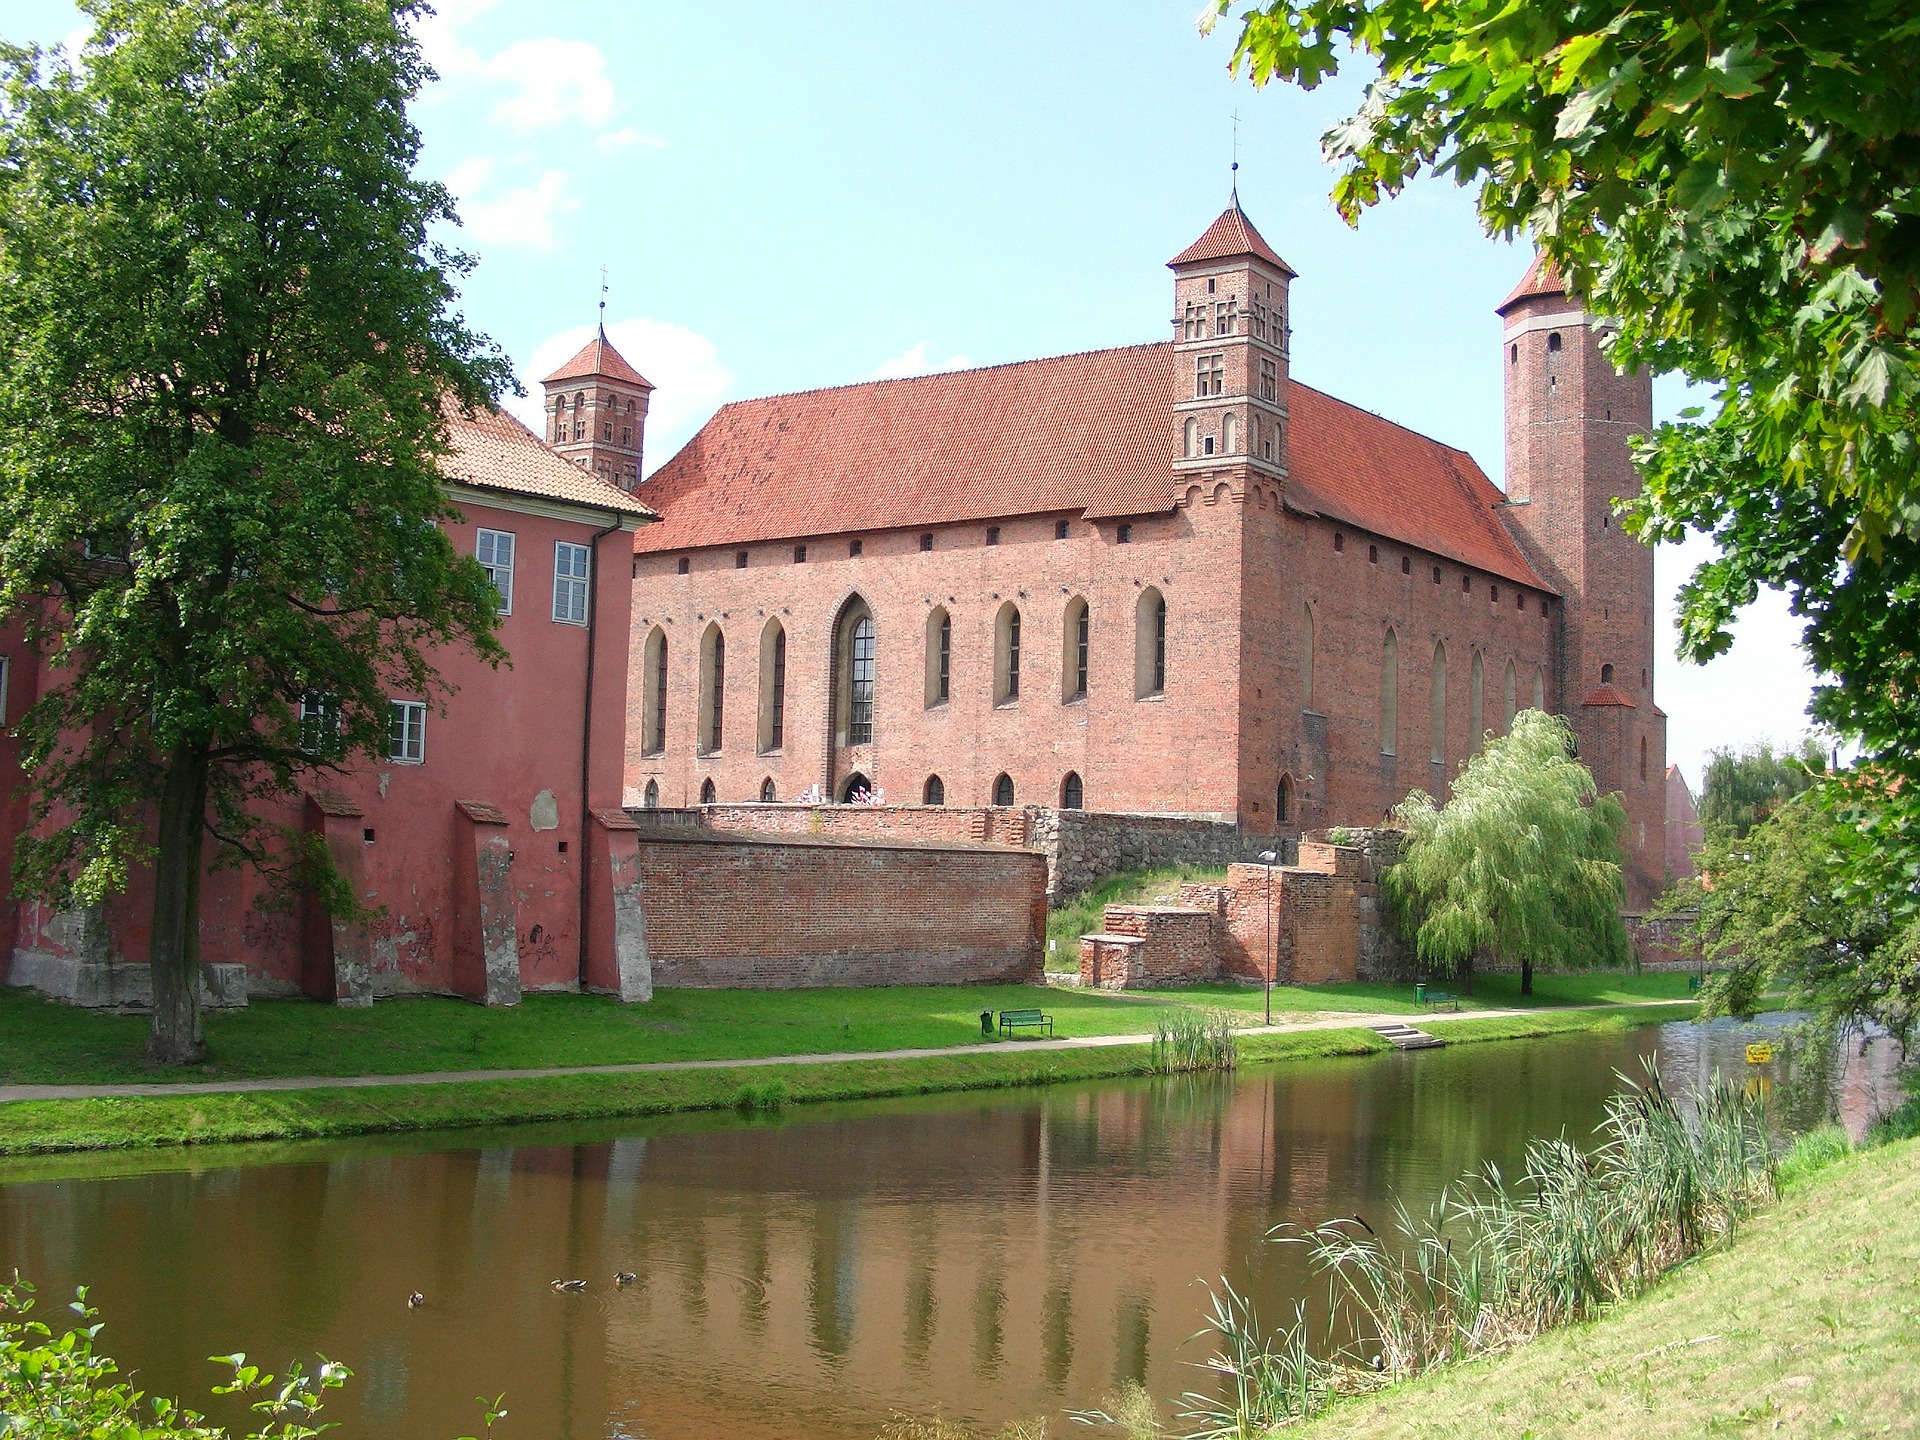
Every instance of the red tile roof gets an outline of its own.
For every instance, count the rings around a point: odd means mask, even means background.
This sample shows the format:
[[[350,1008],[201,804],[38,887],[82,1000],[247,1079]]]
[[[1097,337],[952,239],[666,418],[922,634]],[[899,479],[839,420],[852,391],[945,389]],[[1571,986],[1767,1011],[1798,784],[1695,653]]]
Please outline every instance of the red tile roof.
[[[651,390],[656,388],[617,352],[601,328],[574,357],[546,377],[542,384],[552,384],[560,381],[597,376],[608,377]]]
[[[1270,247],[1240,209],[1236,200],[1212,224],[1200,238],[1168,263],[1170,267],[1249,255],[1263,259],[1290,276],[1296,275],[1282,258]]]
[[[455,483],[651,518],[654,512],[630,494],[554,454],[535,434],[513,417],[492,409],[464,414],[450,408],[447,419],[451,452],[440,465],[445,478]]]
[[[1065,512],[1100,518],[1167,513],[1188,482],[1174,478],[1173,350],[1163,342],[992,367],[789,394],[727,404],[637,494],[666,518],[637,532],[636,549],[644,553]],[[1391,538],[1540,590],[1550,589],[1527,562],[1496,513],[1504,498],[1468,455],[1293,381],[1289,389],[1289,493],[1293,508]]]
[[[1565,287],[1554,265],[1545,255],[1537,253],[1525,275],[1496,310],[1498,315],[1524,299],[1545,296],[1565,294]]]
[[[1634,703],[1612,684],[1602,684],[1587,695],[1581,702],[1585,707],[1614,707],[1637,708]]]

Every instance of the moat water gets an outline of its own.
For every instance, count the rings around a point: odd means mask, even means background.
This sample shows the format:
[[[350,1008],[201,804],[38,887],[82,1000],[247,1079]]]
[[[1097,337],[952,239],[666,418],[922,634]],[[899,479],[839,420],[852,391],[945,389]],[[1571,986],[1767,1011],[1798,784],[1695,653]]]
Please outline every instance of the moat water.
[[[771,1121],[716,1117],[152,1155],[87,1157],[0,1165],[0,1265],[36,1282],[49,1321],[82,1283],[105,1325],[100,1342],[148,1392],[178,1395],[230,1424],[244,1417],[206,1392],[222,1373],[206,1357],[241,1350],[267,1368],[324,1354],[355,1371],[327,1412],[341,1437],[440,1440],[481,1433],[479,1396],[505,1395],[504,1440],[874,1437],[895,1411],[997,1425],[1089,1406],[1130,1378],[1163,1399],[1204,1386],[1206,1282],[1225,1275],[1275,1321],[1324,1286],[1304,1273],[1298,1248],[1264,1242],[1271,1226],[1359,1214],[1380,1225],[1396,1200],[1424,1208],[1442,1184],[1488,1161],[1514,1170],[1533,1136],[1590,1133],[1609,1095],[1652,1054],[1676,1092],[1700,1086],[1711,1071],[1746,1072],[1743,1045],[1773,1029],[1720,1022],[1251,1069],[1234,1078],[1123,1082],[793,1110]],[[1858,1129],[1888,1097],[1892,1057],[1880,1045],[1830,1065],[1775,1063],[1771,1103],[1789,1128],[1839,1114]],[[554,1293],[552,1279],[587,1279],[583,1293]]]

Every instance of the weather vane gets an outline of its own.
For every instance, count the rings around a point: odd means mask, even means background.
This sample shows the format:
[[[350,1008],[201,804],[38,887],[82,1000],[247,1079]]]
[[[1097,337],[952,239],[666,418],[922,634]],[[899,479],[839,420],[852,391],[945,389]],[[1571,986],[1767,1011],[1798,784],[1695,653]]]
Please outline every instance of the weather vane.
[[[1236,108],[1231,114],[1232,128],[1232,162],[1230,167],[1231,183],[1230,189],[1232,202],[1237,207],[1238,137],[1239,116]]]

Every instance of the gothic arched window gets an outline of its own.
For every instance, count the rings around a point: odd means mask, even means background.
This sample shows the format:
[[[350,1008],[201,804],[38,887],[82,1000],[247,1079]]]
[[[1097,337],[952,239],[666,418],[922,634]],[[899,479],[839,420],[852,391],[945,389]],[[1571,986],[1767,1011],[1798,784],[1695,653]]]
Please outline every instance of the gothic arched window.
[[[777,619],[770,619],[763,629],[760,646],[758,713],[758,748],[762,754],[783,749],[787,638],[784,628]]]
[[[1444,762],[1447,670],[1444,643],[1436,642],[1433,659],[1430,708],[1430,759],[1434,762]]]
[[[994,697],[996,705],[1017,701],[1020,692],[1021,644],[1021,613],[1011,601],[1000,608],[995,620],[995,672]]]
[[[927,709],[947,703],[950,698],[951,681],[952,625],[950,615],[944,607],[936,607],[927,618],[926,637],[924,702]]]
[[[929,806],[940,806],[945,804],[945,794],[943,781],[938,774],[928,776],[923,789],[923,803]]]
[[[1397,754],[1397,706],[1398,694],[1397,637],[1393,629],[1389,627],[1383,641],[1381,669],[1380,716],[1380,750],[1383,755],[1391,756]]]
[[[644,754],[658,754],[663,751],[667,711],[667,640],[663,629],[656,625],[648,635],[643,652],[642,750]]]
[[[991,802],[996,806],[1010,806],[1014,804],[1014,786],[1009,774],[1001,773],[994,782]]]
[[[777,793],[775,782],[771,776],[764,778],[760,790],[760,802],[765,803],[776,803]]]
[[[1084,797],[1083,782],[1077,772],[1070,771],[1063,777],[1060,794],[1060,806],[1064,809],[1082,809]]]
[[[711,623],[702,637],[700,664],[700,728],[699,745],[703,752],[712,753],[722,749],[724,734],[725,666],[725,639],[717,623]]]
[[[1090,657],[1090,621],[1088,604],[1084,597],[1076,596],[1068,600],[1063,619],[1062,642],[1062,702],[1072,702],[1085,699],[1088,692]]]
[[[1142,699],[1163,694],[1166,686],[1167,670],[1167,607],[1163,595],[1155,587],[1147,587],[1136,605],[1136,639],[1135,672],[1136,698]]]
[[[877,649],[873,618],[865,600],[856,594],[843,605],[834,629],[832,657],[833,670],[834,728],[838,745],[860,746],[872,743],[874,734],[874,704]]]
[[[712,778],[708,777],[702,783],[700,794],[700,802],[703,806],[716,804],[717,794],[715,784]]]

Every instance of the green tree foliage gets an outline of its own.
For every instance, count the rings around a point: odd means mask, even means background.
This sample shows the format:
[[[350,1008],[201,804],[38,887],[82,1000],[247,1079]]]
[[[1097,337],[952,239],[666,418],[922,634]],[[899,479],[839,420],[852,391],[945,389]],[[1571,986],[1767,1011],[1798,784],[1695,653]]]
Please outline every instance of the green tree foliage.
[[[1690,883],[1699,941],[1719,969],[1702,994],[1709,1013],[1750,1014],[1760,997],[1776,989],[1826,1022],[1852,1032],[1869,1023],[1885,1027],[1906,1049],[1920,1020],[1920,913],[1908,884],[1890,871],[1869,819],[1870,810],[1886,801],[1884,792],[1865,777],[1853,774],[1828,787],[1792,798],[1742,836],[1730,827],[1711,831],[1700,857],[1700,878]]]
[[[1742,837],[1789,799],[1808,790],[1827,770],[1827,757],[1816,738],[1807,737],[1796,752],[1776,753],[1771,742],[1763,741],[1739,751],[1723,747],[1710,751],[1701,794],[1700,818],[1704,827],[1726,827]]]
[[[154,865],[152,1055],[174,1063],[200,1058],[197,936],[200,870],[209,832],[218,856],[281,871],[298,858],[294,837],[261,824],[259,801],[293,795],[296,775],[385,747],[389,695],[444,695],[429,652],[464,644],[497,663],[495,597],[477,563],[455,553],[439,526],[454,518],[435,463],[447,448],[445,405],[479,406],[512,380],[497,352],[454,314],[452,281],[469,263],[428,240],[430,225],[453,217],[448,194],[411,176],[420,144],[405,107],[428,73],[404,24],[411,6],[380,0],[82,0],[96,31],[78,63],[15,47],[0,48],[0,619],[22,618],[56,682],[23,720],[36,833],[19,851],[18,884],[60,903],[95,903],[126,887],[130,866]]]
[[[1707,533],[1720,549],[1681,589],[1680,654],[1702,661],[1728,648],[1731,618],[1766,585],[1789,593],[1823,683],[1813,713],[1884,769],[1920,782],[1920,428],[1917,422],[1920,287],[1920,16],[1906,0],[1713,0],[1685,6],[1634,6],[1615,0],[1531,6],[1500,0],[1308,0],[1258,5],[1244,15],[1234,61],[1261,84],[1277,78],[1312,88],[1355,47],[1379,70],[1359,111],[1327,134],[1324,146],[1341,171],[1334,198],[1350,221],[1427,169],[1476,188],[1482,221],[1494,234],[1529,234],[1591,309],[1616,319],[1615,361],[1683,375],[1714,390],[1712,413],[1663,426],[1638,451],[1645,486],[1629,519],[1650,541]],[[1920,835],[1920,787],[1911,783],[1893,807],[1913,815],[1895,829]]]
[[[1624,964],[1630,952],[1619,909],[1623,892],[1618,837],[1627,818],[1616,796],[1598,796],[1591,774],[1573,756],[1573,734],[1564,721],[1533,709],[1518,714],[1508,734],[1492,739],[1463,766],[1445,806],[1418,790],[1394,811],[1408,835],[1403,858],[1384,873],[1383,885],[1423,964],[1442,974],[1471,974],[1474,957],[1485,952],[1496,964],[1521,966],[1521,994],[1531,994],[1533,967],[1587,968]]]

